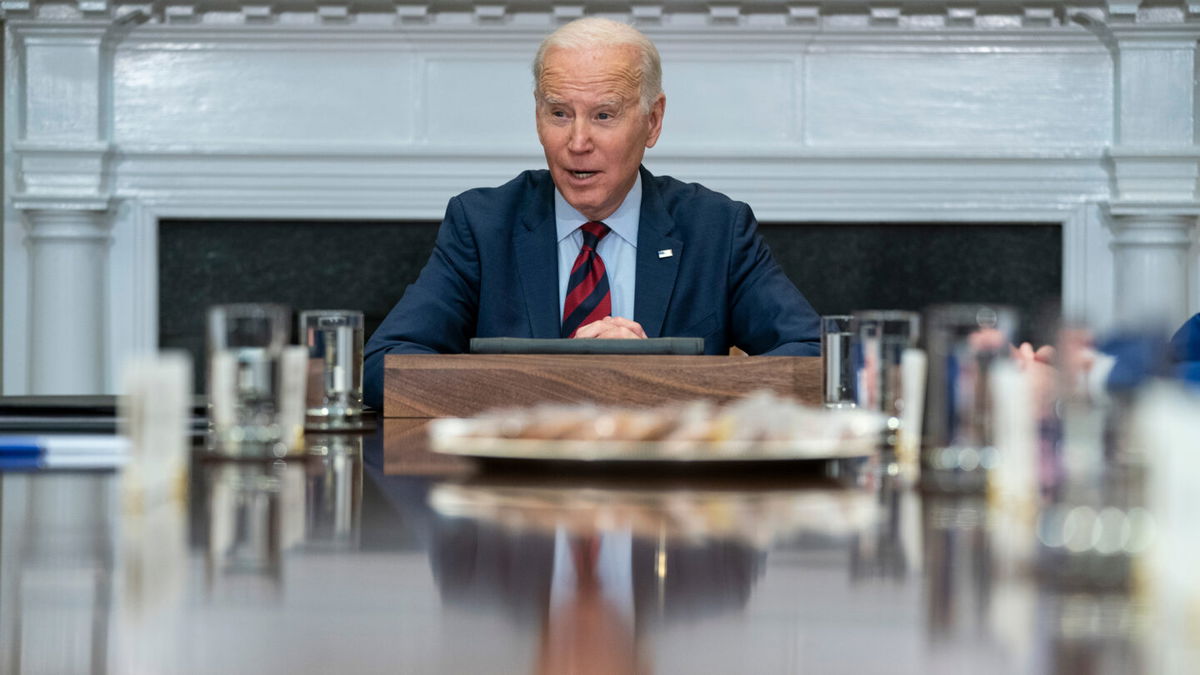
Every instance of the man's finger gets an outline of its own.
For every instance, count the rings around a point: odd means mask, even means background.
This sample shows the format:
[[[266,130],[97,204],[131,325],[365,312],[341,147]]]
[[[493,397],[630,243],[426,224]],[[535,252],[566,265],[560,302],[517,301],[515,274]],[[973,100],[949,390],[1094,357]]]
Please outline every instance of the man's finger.
[[[610,325],[605,328],[595,337],[603,339],[645,339],[644,334],[640,335],[626,327]]]
[[[573,337],[578,338],[596,338],[605,329],[607,325],[603,319],[581,326],[577,329]]]
[[[644,338],[647,337],[645,331],[639,323],[623,317],[609,316],[602,320],[615,326],[625,328],[633,332],[638,337]]]
[[[616,317],[607,317],[580,327],[575,334],[574,338],[628,339],[638,339],[647,337],[638,323]]]

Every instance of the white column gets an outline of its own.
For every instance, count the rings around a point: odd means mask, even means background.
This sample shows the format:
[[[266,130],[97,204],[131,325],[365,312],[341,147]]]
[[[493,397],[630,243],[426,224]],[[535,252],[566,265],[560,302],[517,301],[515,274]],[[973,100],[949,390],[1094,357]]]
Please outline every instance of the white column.
[[[13,19],[8,26],[12,37],[10,73],[20,84],[6,108],[21,123],[12,125],[7,157],[13,172],[10,197],[15,217],[5,228],[24,228],[28,286],[25,336],[29,340],[24,357],[28,394],[79,394],[106,393],[109,362],[108,344],[108,252],[111,242],[111,149],[109,140],[111,121],[112,20],[102,12],[94,12],[68,21],[40,21],[35,17]],[[6,345],[6,359],[12,359],[12,348]]]
[[[1197,32],[1184,24],[1163,24],[1139,19],[1136,23],[1113,27],[1116,48],[1114,145],[1108,151],[1113,173],[1113,196],[1109,206],[1112,219],[1115,289],[1114,306],[1117,326],[1172,330],[1188,317],[1191,298],[1190,249],[1200,203],[1197,185],[1200,151],[1196,141],[1200,112],[1197,107]]]
[[[1189,316],[1189,254],[1196,217],[1192,215],[1152,213],[1113,215],[1112,219],[1115,285],[1115,307],[1118,326],[1170,330],[1181,324]]]
[[[107,258],[110,244],[110,220],[106,209],[27,209],[26,214],[31,261],[30,316],[30,385],[32,394],[90,394],[103,392],[105,379]]]

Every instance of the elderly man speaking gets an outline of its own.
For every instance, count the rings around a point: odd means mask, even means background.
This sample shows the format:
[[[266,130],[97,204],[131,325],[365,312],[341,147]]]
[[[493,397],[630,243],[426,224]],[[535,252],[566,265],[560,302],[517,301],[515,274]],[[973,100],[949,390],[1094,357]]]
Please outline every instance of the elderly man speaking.
[[[659,55],[654,45],[636,29],[607,19],[584,18],[565,25],[543,40],[533,63],[536,126],[549,170],[525,171],[502,187],[470,190],[450,200],[430,261],[368,342],[365,352],[364,396],[368,405],[382,405],[384,355],[390,353],[464,353],[471,337],[596,338],[703,337],[707,354],[724,354],[734,345],[751,354],[818,355],[820,325],[813,309],[773,260],[749,207],[703,187],[651,174],[640,165],[646,149],[655,145],[662,130],[665,107]]]

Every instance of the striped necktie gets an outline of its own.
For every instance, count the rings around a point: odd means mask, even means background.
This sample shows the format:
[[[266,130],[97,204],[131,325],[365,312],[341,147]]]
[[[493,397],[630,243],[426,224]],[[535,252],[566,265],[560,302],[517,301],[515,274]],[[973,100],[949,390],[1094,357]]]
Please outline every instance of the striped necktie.
[[[564,305],[561,336],[572,338],[579,327],[593,322],[611,314],[611,298],[604,263],[595,250],[601,239],[610,232],[609,227],[602,222],[588,222],[581,226],[583,244],[571,270]]]

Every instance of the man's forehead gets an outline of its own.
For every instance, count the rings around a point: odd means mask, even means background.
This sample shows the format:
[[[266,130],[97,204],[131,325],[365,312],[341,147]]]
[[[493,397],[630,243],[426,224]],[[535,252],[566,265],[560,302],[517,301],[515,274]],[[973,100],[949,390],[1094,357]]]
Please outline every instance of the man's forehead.
[[[571,48],[552,48],[548,50],[543,61],[541,76],[543,80],[551,79],[572,80],[638,80],[639,70],[635,52],[629,46],[618,46]]]
[[[639,72],[632,63],[625,59],[617,58],[593,59],[590,54],[568,53],[564,50],[559,58],[555,58],[557,52],[550,52],[544,63],[538,89],[546,102],[560,102],[565,99],[578,97],[582,92],[587,98],[618,104],[636,96],[640,86]]]

